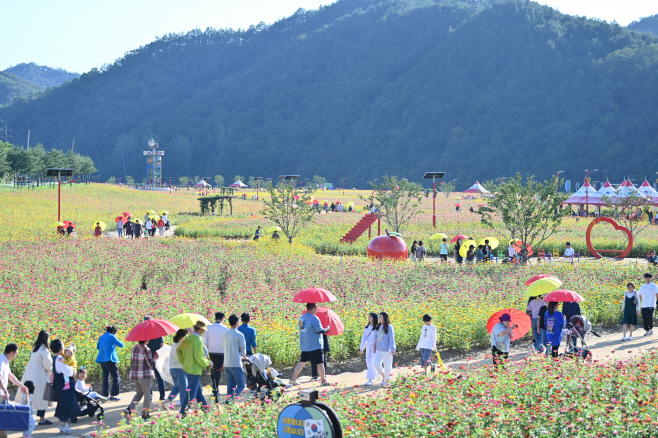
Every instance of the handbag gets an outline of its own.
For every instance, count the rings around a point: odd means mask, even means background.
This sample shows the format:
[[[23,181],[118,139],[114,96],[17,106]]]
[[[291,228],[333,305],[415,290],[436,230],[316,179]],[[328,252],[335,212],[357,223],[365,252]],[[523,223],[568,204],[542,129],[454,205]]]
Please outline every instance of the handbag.
[[[43,396],[43,400],[51,402],[57,402],[58,400],[57,396],[53,383],[47,383],[44,390]]]
[[[0,404],[0,425],[2,425],[2,429],[6,431],[19,431],[24,432],[29,429],[30,411],[30,406],[22,405],[13,405],[6,400]]]

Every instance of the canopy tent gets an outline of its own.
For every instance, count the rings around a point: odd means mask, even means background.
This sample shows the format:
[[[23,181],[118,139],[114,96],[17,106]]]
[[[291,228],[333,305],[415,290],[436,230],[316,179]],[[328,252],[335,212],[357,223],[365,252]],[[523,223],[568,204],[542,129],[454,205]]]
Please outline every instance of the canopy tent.
[[[658,197],[658,193],[648,182],[645,177],[644,181],[641,185],[638,190],[644,196],[649,199],[653,199],[654,197]]]
[[[240,189],[241,188],[247,188],[248,186],[241,181],[239,179],[232,184],[228,187],[232,187]]]
[[[205,180],[201,179],[199,182],[194,185],[194,187],[204,187],[204,188],[209,186],[209,185]]]
[[[644,195],[634,186],[630,180],[625,180],[620,186],[618,190],[616,195],[612,197],[612,202],[620,202],[626,198],[639,198],[646,199]]]
[[[589,205],[600,206],[605,204],[602,199],[602,196],[596,192],[596,190],[591,186],[587,180],[585,180],[584,184],[572,195],[564,202],[564,204]]]
[[[478,181],[476,179],[476,183],[468,189],[463,192],[464,193],[475,193],[486,194],[490,194],[490,192],[480,185]]]
[[[612,198],[612,197],[616,196],[617,192],[612,186],[609,182],[610,181],[606,180],[605,184],[601,187],[597,193],[598,194],[602,197]]]

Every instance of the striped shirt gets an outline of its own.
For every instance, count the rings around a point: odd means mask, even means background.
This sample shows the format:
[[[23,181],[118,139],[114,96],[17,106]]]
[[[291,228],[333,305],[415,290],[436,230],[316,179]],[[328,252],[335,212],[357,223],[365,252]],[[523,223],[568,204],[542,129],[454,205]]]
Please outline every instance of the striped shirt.
[[[154,361],[150,350],[146,345],[136,344],[131,353],[131,364],[128,376],[130,380],[151,379],[155,377],[153,369],[154,367]]]

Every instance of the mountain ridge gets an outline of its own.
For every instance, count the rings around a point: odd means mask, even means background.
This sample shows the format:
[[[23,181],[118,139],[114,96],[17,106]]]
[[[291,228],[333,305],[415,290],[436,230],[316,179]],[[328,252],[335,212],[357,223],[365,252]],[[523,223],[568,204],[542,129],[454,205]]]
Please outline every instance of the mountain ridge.
[[[216,30],[164,36],[105,67],[34,99],[24,99],[0,110],[0,117],[10,120],[16,129],[31,129],[37,140],[53,148],[75,136],[81,152],[92,157],[103,174],[134,175],[139,181],[146,141],[153,136],[166,152],[163,162],[165,176],[242,173],[273,177],[285,173],[326,176],[330,180],[348,176],[348,185],[360,187],[386,173],[418,180],[426,170],[443,170],[467,187],[476,179],[487,180],[519,171],[545,178],[564,166],[568,178],[580,180],[583,168],[594,165],[613,178],[650,170],[638,152],[625,160],[628,150],[640,151],[656,147],[656,128],[648,121],[657,110],[651,80],[656,78],[656,39],[612,24],[564,15],[550,8],[526,1],[478,2],[416,0],[398,1],[343,0],[315,11],[301,11],[274,24],[253,26],[245,31]]]

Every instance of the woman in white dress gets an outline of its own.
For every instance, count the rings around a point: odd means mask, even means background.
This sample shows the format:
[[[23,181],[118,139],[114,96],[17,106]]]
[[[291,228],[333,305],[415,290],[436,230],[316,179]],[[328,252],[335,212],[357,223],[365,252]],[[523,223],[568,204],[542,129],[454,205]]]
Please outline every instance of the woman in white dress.
[[[378,315],[375,313],[369,313],[369,323],[365,326],[360,346],[360,352],[366,354],[367,376],[367,381],[364,386],[369,386],[373,385],[373,382],[377,375],[377,372],[375,366],[375,354],[374,347],[376,339],[377,331],[375,327],[378,325]]]
[[[50,402],[43,400],[43,395],[47,384],[51,383],[51,374],[53,363],[51,353],[49,348],[50,336],[49,331],[41,330],[34,345],[31,355],[21,380],[22,384],[30,379],[34,384],[34,393],[31,397],[32,405],[39,419],[39,425],[49,425],[53,423],[45,418],[45,412],[50,406]],[[18,393],[17,397],[21,396]]]

